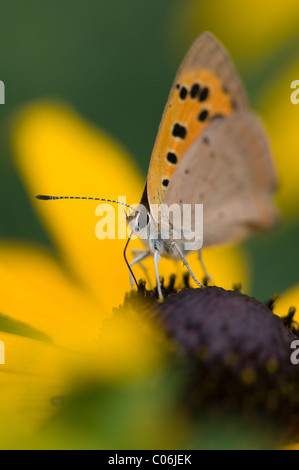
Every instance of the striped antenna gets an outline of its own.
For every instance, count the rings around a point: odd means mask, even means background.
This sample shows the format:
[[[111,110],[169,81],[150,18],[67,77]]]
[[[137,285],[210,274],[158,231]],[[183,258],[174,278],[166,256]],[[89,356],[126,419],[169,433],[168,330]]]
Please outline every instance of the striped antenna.
[[[101,198],[93,197],[89,197],[69,196],[55,196],[41,195],[37,195],[36,198],[40,200],[51,200],[68,199],[91,200],[95,200],[99,201],[108,202],[119,204],[127,207],[131,209],[135,212],[135,209],[131,206],[123,202],[110,199]]]

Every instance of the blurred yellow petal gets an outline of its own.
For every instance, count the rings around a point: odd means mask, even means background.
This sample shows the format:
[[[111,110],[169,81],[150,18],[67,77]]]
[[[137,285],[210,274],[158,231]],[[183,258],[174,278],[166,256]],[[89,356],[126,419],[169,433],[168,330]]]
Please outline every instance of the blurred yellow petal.
[[[18,321],[23,322],[42,332],[57,344],[76,350],[88,350],[94,345],[101,322],[111,312],[104,309],[85,291],[66,274],[55,260],[43,250],[23,245],[1,244],[0,249],[0,313]]]
[[[29,338],[1,331],[1,317],[0,321],[0,337],[5,349],[5,364],[0,364],[0,436],[1,446],[8,448],[18,436],[21,441],[46,423],[61,407],[76,388],[108,382],[109,384],[126,382],[144,377],[153,370],[157,371],[163,362],[164,351],[162,335],[135,306],[137,310],[129,308],[119,310],[110,318],[103,322],[100,328],[94,326],[93,334],[88,338],[90,343],[88,349],[83,342],[75,352],[53,344],[49,341]],[[91,325],[85,325],[90,319],[87,307],[79,320],[74,317],[77,332],[71,324],[68,333],[63,329],[63,334],[70,337],[65,339],[65,343],[74,345],[74,335],[76,340],[79,333],[82,338]],[[49,306],[40,303],[40,313],[49,312]],[[31,320],[34,326],[39,325],[39,320],[35,322],[31,314],[22,320]],[[46,322],[42,322],[46,332],[50,329]],[[71,323],[71,317],[66,309],[65,314]],[[42,282],[39,287],[42,292],[43,288]],[[50,307],[55,310],[55,306],[50,303]],[[29,273],[30,281],[34,277]],[[26,297],[23,302],[29,302]],[[60,329],[59,323],[55,328]],[[57,291],[54,296],[58,297]],[[19,293],[23,295],[23,290]]]
[[[287,451],[294,450],[299,450],[299,443],[295,443],[297,444],[293,444],[289,446],[284,447],[282,450],[289,450]]]
[[[287,315],[290,307],[296,307],[296,313],[294,317],[294,321],[299,322],[299,284],[298,284],[293,287],[287,291],[285,292],[276,300],[274,309],[274,313],[282,317]]]
[[[56,412],[59,407],[55,407],[55,399],[64,396],[66,389],[66,382],[65,378],[66,370],[64,357],[68,354],[63,350],[41,341],[0,332],[0,337],[5,346],[5,364],[0,366],[0,413],[1,417],[0,434],[1,438],[10,433],[26,433],[30,432]]]
[[[215,282],[215,285],[228,289],[232,289],[233,285],[241,284],[243,292],[247,292],[250,288],[251,267],[249,258],[244,250],[238,246],[225,246],[223,247],[218,247],[210,248],[203,252],[203,259],[208,270]]]
[[[17,374],[6,374],[0,373],[1,399],[0,407],[1,417],[0,433],[1,441],[1,446],[3,449],[3,438],[10,440],[12,435],[19,434],[27,434],[33,431],[55,412],[55,407],[51,402],[51,398],[59,397],[61,391],[61,387],[55,380],[49,379],[45,379],[41,381],[38,377],[28,375],[28,376]]]
[[[270,2],[255,0],[244,2],[236,0],[191,0],[191,1],[179,3],[179,9],[175,17],[176,29],[181,26],[182,34],[190,42],[203,31],[209,30],[221,40],[237,62],[245,67],[254,62],[254,66],[258,68],[270,50],[274,52],[284,42],[288,41],[297,36],[299,24],[299,4],[297,0],[274,0]]]
[[[128,204],[139,203],[144,182],[124,150],[104,133],[86,122],[68,107],[49,102],[35,104],[24,109],[16,120],[12,136],[13,148],[22,177],[27,186],[34,205],[57,243],[67,264],[102,303],[109,307],[117,305],[123,300],[123,292],[129,288],[128,270],[123,260],[123,251],[125,240],[110,239],[98,240],[95,235],[95,228],[99,218],[95,216],[95,210],[99,203],[92,201],[34,201],[34,195],[40,194],[101,197],[117,199],[119,195],[126,195]],[[121,217],[124,217],[124,207],[115,205],[115,211],[121,210]],[[116,285],[124,287],[115,289]]]
[[[145,307],[141,302],[138,309],[138,303],[134,309],[124,311],[121,309],[103,323],[98,339],[99,369],[101,377],[112,380],[125,378],[127,380],[132,376],[142,376],[148,373],[148,371],[160,366],[163,361],[164,341],[161,331],[152,324],[149,319],[142,315],[142,311]]]
[[[288,216],[298,216],[299,196],[299,187],[298,183],[299,167],[299,142],[298,121],[299,105],[292,104],[291,99],[291,93],[295,90],[291,88],[291,84],[295,79],[299,79],[298,68],[298,63],[293,63],[288,69],[283,71],[276,79],[273,85],[269,86],[261,102],[260,109],[268,130],[277,166],[279,177],[279,187],[277,197],[277,201],[283,213]]]

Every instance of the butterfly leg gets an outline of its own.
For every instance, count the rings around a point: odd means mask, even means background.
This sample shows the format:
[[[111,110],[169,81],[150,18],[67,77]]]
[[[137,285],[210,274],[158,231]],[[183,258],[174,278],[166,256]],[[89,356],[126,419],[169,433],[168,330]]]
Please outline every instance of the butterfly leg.
[[[203,285],[197,280],[188,263],[183,253],[176,242],[173,242],[172,245],[177,251],[183,262],[183,263],[187,268],[191,276],[194,281],[199,287],[203,287]]]
[[[163,302],[164,298],[163,297],[160,280],[158,268],[158,264],[160,260],[160,254],[158,250],[155,250],[154,253],[154,259],[155,271],[156,279],[158,294],[159,302]]]
[[[131,261],[130,266],[131,267],[137,263],[139,263],[144,260],[144,259],[150,255],[150,252],[148,251],[140,250],[140,255],[133,259],[133,261]],[[130,274],[130,278],[131,288],[133,291],[134,287],[134,281],[131,273]]]
[[[144,273],[146,280],[147,284],[148,282],[149,289],[152,289],[152,285],[151,280],[149,276],[147,268],[143,265],[141,261],[137,261],[137,263],[142,269]],[[132,249],[131,252],[134,257],[134,258],[138,255],[140,255],[144,253],[145,251],[141,249]],[[144,257],[143,259],[145,259]]]
[[[213,278],[212,277],[208,272],[203,262],[201,250],[199,250],[198,253],[198,258],[200,262],[202,268],[206,279],[210,281],[210,282],[214,282]]]

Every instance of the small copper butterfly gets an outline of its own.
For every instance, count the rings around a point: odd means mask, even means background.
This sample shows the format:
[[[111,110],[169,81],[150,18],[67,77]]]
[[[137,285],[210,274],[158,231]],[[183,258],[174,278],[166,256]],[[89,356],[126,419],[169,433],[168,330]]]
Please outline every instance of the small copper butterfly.
[[[177,73],[163,114],[150,162],[144,191],[140,205],[127,216],[127,221],[133,233],[141,238],[145,248],[129,265],[132,285],[134,276],[131,267],[150,255],[154,257],[158,296],[162,300],[162,291],[159,278],[158,263],[161,255],[183,261],[197,285],[202,286],[195,277],[185,257],[190,250],[186,248],[186,237],[177,231],[173,221],[165,208],[174,204],[182,209],[189,204],[191,208],[191,220],[194,220],[195,206],[202,203],[204,210],[203,237],[203,247],[231,242],[243,238],[254,230],[270,229],[275,223],[278,216],[271,200],[277,184],[276,176],[267,139],[260,123],[253,113],[248,110],[246,95],[229,57],[220,43],[210,33],[206,32],[198,37],[187,53]],[[169,226],[168,237],[162,237],[163,224]],[[41,199],[58,199],[66,197],[36,196]],[[101,198],[84,198],[88,199],[105,200]],[[198,249],[201,262],[201,249]]]

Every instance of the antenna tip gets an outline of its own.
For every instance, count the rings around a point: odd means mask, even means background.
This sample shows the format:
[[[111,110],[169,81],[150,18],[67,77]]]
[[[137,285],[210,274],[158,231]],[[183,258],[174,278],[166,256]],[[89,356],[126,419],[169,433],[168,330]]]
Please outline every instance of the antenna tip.
[[[52,196],[42,195],[36,195],[35,197],[40,200],[51,200],[56,198]]]

